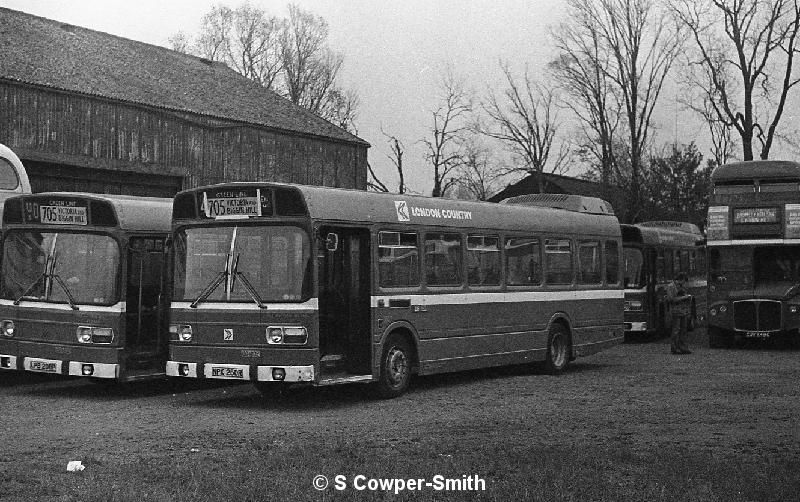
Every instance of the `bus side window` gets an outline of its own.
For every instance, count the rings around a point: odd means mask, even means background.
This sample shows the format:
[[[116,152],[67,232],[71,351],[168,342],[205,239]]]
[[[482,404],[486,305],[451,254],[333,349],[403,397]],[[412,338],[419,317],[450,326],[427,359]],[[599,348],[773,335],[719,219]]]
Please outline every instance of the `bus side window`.
[[[545,239],[545,280],[546,284],[563,285],[572,284],[573,280],[573,266],[571,241],[568,239]]]
[[[578,251],[579,270],[578,271],[578,283],[583,284],[598,284],[602,282],[600,267],[600,245],[599,241],[580,241]]]
[[[506,280],[508,286],[540,285],[542,280],[542,273],[540,247],[539,240],[534,238],[524,238],[510,237],[505,239],[506,271]]]
[[[417,243],[417,233],[381,231],[378,235],[379,243],[378,247],[379,251],[378,261],[379,265],[379,285],[384,288],[399,287],[413,287],[419,285],[419,261]]]
[[[463,261],[462,238],[460,234],[442,233],[431,233],[425,235],[425,267],[427,284],[433,286],[458,286],[462,284],[462,273]]]
[[[478,286],[482,285],[493,286],[499,286],[501,282],[499,236],[492,236],[470,235],[467,238],[467,252],[466,256],[468,275],[468,284]]]
[[[619,281],[619,256],[618,245],[616,241],[606,241],[604,250],[605,254],[605,265],[606,283],[609,285],[616,285]]]

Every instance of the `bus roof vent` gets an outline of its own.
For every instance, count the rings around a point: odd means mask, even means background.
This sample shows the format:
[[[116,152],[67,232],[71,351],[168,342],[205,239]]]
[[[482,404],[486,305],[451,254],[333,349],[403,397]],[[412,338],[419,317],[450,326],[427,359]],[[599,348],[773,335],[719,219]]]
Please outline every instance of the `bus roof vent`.
[[[702,233],[697,225],[688,222],[670,221],[662,220],[664,221],[651,221],[638,223],[637,226],[649,228],[661,228],[674,230],[697,235],[702,235]]]
[[[527,194],[505,199],[500,203],[534,206],[548,207],[567,210],[584,213],[603,215],[615,215],[614,210],[610,203],[598,198],[577,195],[563,194]]]

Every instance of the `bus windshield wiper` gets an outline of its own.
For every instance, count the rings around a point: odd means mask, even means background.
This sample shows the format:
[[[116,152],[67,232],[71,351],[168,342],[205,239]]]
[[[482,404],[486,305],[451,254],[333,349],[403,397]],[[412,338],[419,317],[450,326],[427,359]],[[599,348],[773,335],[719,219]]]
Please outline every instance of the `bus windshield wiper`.
[[[226,257],[224,269],[219,273],[190,305],[190,308],[196,308],[199,303],[206,300],[216,289],[221,284],[226,280],[229,274],[229,270],[228,270],[230,259],[230,254],[226,254]]]
[[[797,283],[792,286],[784,293],[783,297],[788,300],[789,299],[797,295],[800,289],[800,283]]]
[[[237,254],[232,270],[233,270],[231,280],[231,290],[232,292],[235,285],[235,281],[237,277],[240,277],[243,285],[245,289],[259,308],[266,309],[267,305],[263,301],[258,293],[246,277],[243,272],[238,271],[239,254]]]
[[[77,307],[76,302],[71,292],[66,285],[59,275],[55,274],[51,274],[50,277],[56,281],[56,282],[62,289],[66,295],[70,306],[74,310],[79,310],[78,305]]]
[[[50,263],[53,256],[48,256],[45,265],[44,270],[34,282],[18,297],[14,300],[13,305],[19,305],[21,301],[24,297],[28,296],[35,287],[44,279],[49,278]]]
[[[55,280],[56,282],[62,289],[66,295],[70,306],[74,310],[79,310],[74,297],[69,289],[59,275],[55,273],[56,267],[57,256],[57,252],[54,252],[52,256],[50,271],[49,277]]]

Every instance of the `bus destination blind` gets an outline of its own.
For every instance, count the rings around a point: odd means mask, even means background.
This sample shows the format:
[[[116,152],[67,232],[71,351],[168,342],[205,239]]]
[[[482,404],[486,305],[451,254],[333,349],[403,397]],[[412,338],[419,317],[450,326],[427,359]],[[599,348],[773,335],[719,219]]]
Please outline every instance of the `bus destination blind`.
[[[25,204],[26,221],[33,222],[39,222],[43,224],[66,225],[79,225],[84,226],[88,224],[88,210],[85,201],[81,201],[74,199],[51,199],[40,203],[32,202]]]
[[[762,207],[758,208],[738,208],[734,210],[734,224],[753,224],[776,223],[778,222],[778,209],[775,207]]]
[[[226,189],[215,191],[209,191],[203,192],[203,210],[207,218],[236,218],[260,216],[264,215],[263,206],[268,212],[270,205],[268,199],[267,191],[263,196],[260,188],[245,188],[243,189]]]

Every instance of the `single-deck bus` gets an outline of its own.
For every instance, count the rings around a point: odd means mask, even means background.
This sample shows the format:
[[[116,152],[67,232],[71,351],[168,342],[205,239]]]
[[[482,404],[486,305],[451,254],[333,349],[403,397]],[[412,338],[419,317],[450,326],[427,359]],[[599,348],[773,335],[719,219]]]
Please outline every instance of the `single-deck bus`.
[[[389,398],[405,391],[412,376],[517,363],[540,361],[549,372],[561,372],[574,357],[589,354],[622,341],[623,294],[620,275],[621,241],[618,220],[604,205],[570,200],[575,210],[468,202],[317,187],[264,183],[236,183],[203,187],[178,193],[174,201],[172,247],[173,262],[170,357],[166,367],[168,376],[251,380],[265,394],[288,382],[323,384],[374,381],[380,394]]]
[[[709,276],[708,292],[709,308],[709,342],[711,347],[724,347],[745,339],[763,339],[783,334],[797,339],[800,324],[800,164],[788,161],[746,161],[719,166],[712,173],[713,192],[708,213],[707,237]]]
[[[624,260],[623,273],[625,289],[625,324],[626,336],[661,334],[668,333],[671,328],[671,315],[666,296],[665,286],[683,273],[687,278],[686,287],[692,298],[691,313],[688,324],[690,329],[704,319],[706,310],[706,279],[704,237],[696,225],[686,222],[664,221],[654,221],[632,225],[622,224],[623,254]]]
[[[5,203],[0,253],[0,368],[128,381],[164,376],[167,347],[166,329],[159,329],[159,305],[165,240],[170,228],[171,199],[77,193],[43,193],[9,198]]]

